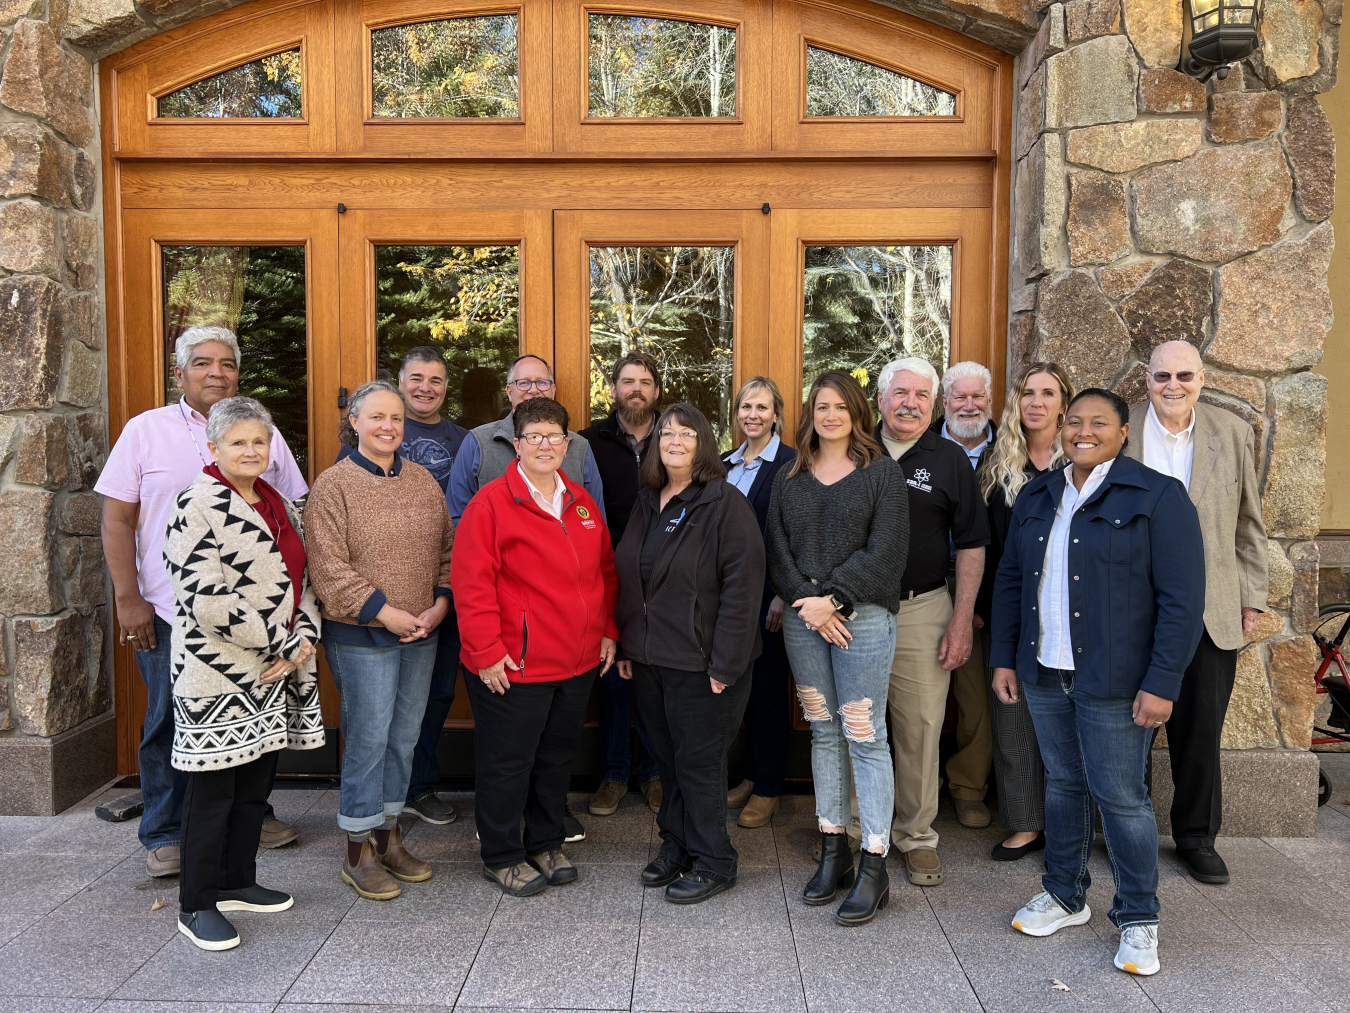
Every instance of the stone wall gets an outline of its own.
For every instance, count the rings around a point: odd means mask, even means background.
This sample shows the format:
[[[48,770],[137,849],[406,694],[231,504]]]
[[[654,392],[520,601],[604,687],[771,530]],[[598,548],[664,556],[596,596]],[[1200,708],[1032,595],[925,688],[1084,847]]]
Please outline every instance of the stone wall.
[[[1261,49],[1222,81],[1198,82],[1174,70],[1180,54],[1182,0],[1073,0],[1047,4],[1038,34],[1018,61],[1009,376],[1032,358],[1064,362],[1077,384],[1111,387],[1135,403],[1145,398],[1145,362],[1159,342],[1183,338],[1203,350],[1208,389],[1201,397],[1249,422],[1256,432],[1265,521],[1270,535],[1270,604],[1239,658],[1237,684],[1222,739],[1226,748],[1309,747],[1316,649],[1311,640],[1318,600],[1318,532],[1324,485],[1326,381],[1308,370],[1319,362],[1332,313],[1326,278],[1333,246],[1335,139],[1315,95],[1335,84],[1341,0],[1266,0]]]

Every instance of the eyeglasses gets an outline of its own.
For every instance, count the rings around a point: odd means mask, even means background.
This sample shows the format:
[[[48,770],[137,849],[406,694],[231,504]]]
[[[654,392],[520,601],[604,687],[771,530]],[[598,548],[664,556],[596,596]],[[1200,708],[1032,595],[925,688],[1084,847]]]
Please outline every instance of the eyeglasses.
[[[1174,375],[1178,383],[1190,383],[1195,377],[1197,372],[1188,370],[1174,373],[1159,371],[1151,374],[1153,381],[1159,384],[1167,384],[1172,380]]]
[[[550,379],[544,380],[514,380],[509,382],[508,385],[523,393],[528,392],[532,389],[536,389],[542,392],[551,389],[554,385],[554,381]]]
[[[697,433],[689,429],[674,430],[668,429],[662,429],[659,434],[660,440],[665,441],[673,440],[677,438],[682,442],[695,442],[697,439]]]
[[[537,432],[524,434],[519,438],[531,446],[538,447],[545,439],[552,446],[557,446],[563,443],[567,438],[567,434],[558,432],[543,434]]]

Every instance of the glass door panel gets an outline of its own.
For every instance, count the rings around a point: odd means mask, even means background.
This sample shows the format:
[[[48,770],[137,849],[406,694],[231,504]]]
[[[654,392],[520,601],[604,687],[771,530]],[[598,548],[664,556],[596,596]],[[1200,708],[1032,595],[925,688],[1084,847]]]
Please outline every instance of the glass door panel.
[[[337,327],[337,215],[335,211],[129,210],[123,211],[120,302],[109,308],[109,369],[110,411],[114,440],[128,419],[146,410],[177,401],[182,394],[172,379],[175,340],[187,327],[200,324],[226,326],[237,334],[241,346],[240,393],[257,398],[270,410],[308,482],[336,455],[337,396],[341,367]],[[129,648],[116,648],[119,771],[136,771],[136,749],[147,701]],[[326,727],[337,725],[337,695],[326,669],[321,667],[321,697]],[[336,762],[336,732],[327,750],[298,755],[309,770]]]
[[[626,351],[641,350],[656,357],[664,370],[663,404],[684,400],[704,411],[724,444],[729,441],[729,404],[741,377],[754,375],[767,367],[768,219],[760,212],[559,211],[555,213],[555,284],[559,397],[576,416],[575,430],[606,416],[613,408],[609,393],[609,369]]]
[[[988,209],[910,210],[869,209],[836,211],[774,210],[770,329],[770,367],[785,391],[798,390],[803,396],[788,395],[787,415],[794,428],[806,389],[820,373],[834,368],[852,371],[872,397],[881,367],[894,358],[915,355],[928,359],[940,374],[951,363],[972,358],[995,370],[995,393],[1001,393],[1003,315],[994,309],[1004,304],[993,271],[991,236],[992,216]]]

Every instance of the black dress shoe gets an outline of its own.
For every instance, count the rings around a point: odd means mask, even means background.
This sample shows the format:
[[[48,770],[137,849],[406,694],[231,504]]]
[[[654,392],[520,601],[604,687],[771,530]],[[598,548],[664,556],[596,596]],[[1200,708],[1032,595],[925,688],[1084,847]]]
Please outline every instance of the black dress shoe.
[[[279,912],[289,909],[293,904],[293,897],[289,894],[281,891],[271,890],[255,884],[244,888],[219,891],[217,909],[223,911]]]
[[[1186,863],[1192,877],[1198,881],[1206,884],[1223,885],[1228,883],[1230,878],[1225,862],[1212,847],[1203,846],[1198,848],[1188,849],[1178,849],[1178,855]]]
[[[1043,831],[1032,841],[1019,847],[1005,847],[1001,842],[995,845],[990,853],[994,861],[1009,862],[1018,860],[1032,852],[1043,850],[1046,846],[1046,838]]]
[[[850,892],[836,912],[835,921],[844,926],[860,925],[871,921],[881,909],[885,908],[889,899],[889,881],[886,869],[886,856],[864,851],[860,855],[858,875]]]
[[[736,880],[734,876],[729,878],[717,877],[705,872],[690,872],[666,887],[665,896],[667,901],[676,904],[693,904],[700,903],[720,893],[730,889],[735,885]]]
[[[818,869],[806,886],[803,892],[804,902],[811,907],[823,905],[835,900],[840,887],[850,887],[854,881],[854,866],[847,833],[829,834],[821,833],[821,849]]]
[[[643,870],[640,877],[643,886],[649,888],[665,887],[673,883],[690,870],[691,866],[683,862],[659,854]]]
[[[205,909],[200,911],[192,912],[181,911],[179,917],[179,931],[190,939],[199,948],[210,951],[218,951],[230,949],[239,945],[240,939],[233,925],[217,909]]]

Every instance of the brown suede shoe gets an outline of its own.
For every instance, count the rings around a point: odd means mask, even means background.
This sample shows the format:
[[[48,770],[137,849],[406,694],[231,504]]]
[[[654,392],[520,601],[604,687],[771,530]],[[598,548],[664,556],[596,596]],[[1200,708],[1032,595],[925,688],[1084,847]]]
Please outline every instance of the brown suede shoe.
[[[401,888],[380,863],[377,858],[373,842],[369,839],[363,842],[358,860],[354,868],[345,857],[342,868],[342,879],[356,890],[361,897],[374,900],[389,900],[398,897],[401,892]]]
[[[779,810],[780,802],[779,797],[767,798],[753,794],[744,807],[738,820],[739,826],[747,828],[758,828],[767,825]]]
[[[663,799],[663,790],[659,778],[655,778],[640,785],[644,799],[649,808],[654,814],[659,813]]]
[[[485,878],[498,884],[504,893],[518,897],[528,897],[539,893],[547,889],[548,882],[545,876],[527,862],[520,862],[515,865],[495,870],[484,865],[483,873]]]
[[[558,886],[568,884],[578,880],[578,871],[561,849],[554,849],[534,855],[527,856],[527,861],[546,877],[549,886]]]
[[[729,791],[727,797],[727,805],[729,809],[741,808],[746,805],[753,793],[753,782],[747,779],[741,782],[737,787]]]
[[[291,843],[297,840],[299,835],[295,827],[277,819],[273,819],[264,824],[261,829],[259,846],[265,849],[275,849]]]
[[[944,879],[943,868],[935,848],[917,848],[904,852],[908,878],[915,885],[926,887],[940,885]]]
[[[605,816],[613,814],[617,809],[628,789],[626,783],[607,781],[602,783],[599,789],[591,798],[588,806],[589,812],[595,815]]]
[[[430,879],[433,874],[432,867],[426,862],[411,855],[403,845],[401,838],[401,827],[396,823],[389,833],[387,846],[382,852],[376,844],[376,854],[381,865],[396,878],[405,882],[422,882]]]

